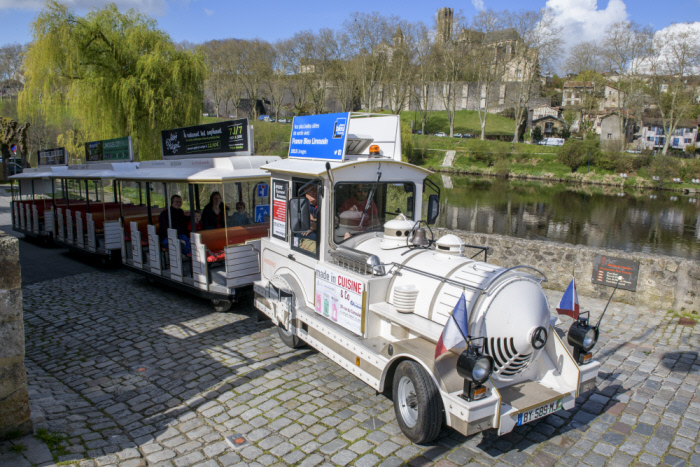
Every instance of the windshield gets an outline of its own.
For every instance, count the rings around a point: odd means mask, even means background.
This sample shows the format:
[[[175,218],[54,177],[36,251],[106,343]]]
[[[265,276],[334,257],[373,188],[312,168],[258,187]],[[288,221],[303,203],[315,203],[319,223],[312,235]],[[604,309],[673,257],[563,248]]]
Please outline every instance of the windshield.
[[[413,183],[392,182],[376,183],[369,182],[365,183],[340,183],[336,185],[335,196],[334,239],[336,243],[340,243],[357,234],[370,231],[383,231],[384,223],[394,218],[399,214],[404,214],[407,219],[413,220],[414,214],[414,197],[415,187]]]

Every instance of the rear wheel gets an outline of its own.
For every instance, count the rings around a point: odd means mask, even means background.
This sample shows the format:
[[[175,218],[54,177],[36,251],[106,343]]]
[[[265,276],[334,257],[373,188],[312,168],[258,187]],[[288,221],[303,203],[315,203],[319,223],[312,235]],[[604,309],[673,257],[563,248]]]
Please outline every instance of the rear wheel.
[[[232,301],[230,300],[218,300],[212,299],[211,302],[216,312],[225,312],[231,309],[232,305]]]
[[[441,398],[438,390],[431,378],[419,363],[407,360],[400,363],[395,372],[392,388],[395,412],[398,423],[403,433],[413,442],[417,444],[427,443],[433,440],[439,435],[443,419]]]
[[[297,336],[286,330],[280,322],[277,327],[279,336],[283,343],[289,347],[294,348],[301,348],[307,345],[304,341]]]

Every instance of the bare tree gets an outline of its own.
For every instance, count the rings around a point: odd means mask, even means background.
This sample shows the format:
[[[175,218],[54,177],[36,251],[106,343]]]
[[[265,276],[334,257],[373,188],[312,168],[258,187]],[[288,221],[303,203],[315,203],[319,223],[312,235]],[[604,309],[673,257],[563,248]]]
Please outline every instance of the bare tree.
[[[21,68],[22,64],[24,49],[22,45],[16,43],[14,44],[8,44],[0,47],[0,100],[4,100],[6,89],[13,87],[17,87],[21,85],[18,74]]]
[[[673,136],[684,136],[676,133],[676,129],[680,120],[689,117],[691,108],[695,104],[696,92],[692,78],[700,67],[700,32],[688,24],[675,24],[662,31],[657,32],[654,37],[652,55],[644,61],[643,67],[648,63],[648,67],[651,77],[648,88],[648,93],[660,113],[666,137],[662,151],[663,155],[667,154]]]
[[[241,59],[240,66],[242,82],[251,105],[251,116],[253,120],[257,120],[257,100],[261,96],[262,86],[271,73],[272,56],[274,55],[274,50],[270,44],[260,39],[256,39],[248,41],[242,41]]]
[[[238,110],[245,93],[245,89],[242,78],[241,65],[243,46],[241,41],[233,39],[223,40],[223,49],[222,53],[224,65],[222,70],[223,74],[223,90],[225,98],[225,109],[228,116],[228,104],[231,103],[236,118],[238,118]]]
[[[219,117],[219,110],[221,101],[225,99],[226,93],[225,89],[226,85],[226,74],[225,72],[226,66],[225,43],[218,40],[212,40],[201,45],[201,49],[207,59],[208,71],[208,75],[204,85],[211,93],[212,100],[214,100],[216,116]]]
[[[639,100],[643,94],[644,83],[640,76],[642,61],[651,54],[653,32],[650,27],[643,27],[633,22],[622,21],[611,24],[606,30],[601,43],[601,51],[604,62],[605,68],[618,74],[618,84],[621,91],[619,101],[620,108],[625,109],[636,108],[641,112],[642,106],[633,104],[639,104]],[[624,135],[632,112],[622,112],[619,121],[619,133]],[[636,103],[630,100],[637,99]]]
[[[283,104],[289,80],[286,74],[284,59],[285,49],[285,45],[284,41],[278,41],[274,46],[274,54],[272,57],[271,72],[266,81],[266,87],[267,95],[274,110],[275,114],[275,118],[278,122],[280,110]]]
[[[521,126],[525,120],[527,105],[531,98],[539,94],[540,86],[540,70],[544,67],[552,67],[560,55],[561,51],[561,37],[562,29],[554,25],[553,11],[549,9],[543,9],[538,11],[523,11],[510,14],[509,23],[518,35],[511,57],[506,65],[505,80],[511,84],[510,90],[514,94],[510,97],[513,103],[515,124],[514,125],[513,143],[518,141]]]
[[[414,24],[403,21],[397,25],[391,44],[388,50],[387,70],[383,84],[385,88],[383,94],[388,103],[392,113],[398,115],[409,105],[413,86],[414,84],[417,28]]]
[[[599,73],[605,72],[604,62],[599,44],[594,41],[584,41],[576,44],[570,47],[563,65],[564,71],[571,74],[578,75],[586,71],[591,71]]]
[[[433,89],[435,76],[434,71],[436,67],[435,62],[436,56],[434,48],[434,37],[432,33],[426,25],[419,22],[416,26],[415,57],[416,62],[415,73],[415,80],[412,87],[413,95],[413,101],[419,113],[421,121],[421,133],[425,135],[425,126],[428,120],[430,112],[430,96]]]
[[[348,36],[344,33],[339,33],[336,42],[336,48],[333,55],[333,60],[330,71],[330,83],[334,90],[335,96],[339,103],[342,111],[349,111],[353,110],[358,99],[359,60],[353,57]]]

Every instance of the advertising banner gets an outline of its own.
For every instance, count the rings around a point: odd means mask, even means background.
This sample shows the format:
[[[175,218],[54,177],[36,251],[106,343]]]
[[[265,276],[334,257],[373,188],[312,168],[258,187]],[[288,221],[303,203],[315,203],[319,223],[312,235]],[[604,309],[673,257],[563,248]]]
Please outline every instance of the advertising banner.
[[[289,185],[287,181],[273,180],[273,200],[272,198],[273,207],[272,236],[286,242],[287,240],[287,195]]]
[[[67,155],[64,148],[53,148],[55,149],[41,150],[38,151],[38,166],[46,166],[63,165],[67,165]]]
[[[336,113],[334,114],[325,114],[297,117],[293,119],[292,131],[289,154],[289,158],[298,158],[343,161],[347,137],[347,130],[350,117],[350,113]]]
[[[86,159],[86,164],[95,163],[129,162],[133,161],[133,157],[132,146],[130,137],[119,138],[92,142],[85,143]]]
[[[227,153],[227,156],[238,155],[251,155],[253,150],[252,139],[249,130],[253,129],[249,125],[246,118],[236,120],[213,123],[177,129],[161,131],[161,138],[163,158],[204,157],[213,153]]]
[[[363,335],[364,301],[365,284],[342,272],[316,265],[315,296],[315,311],[357,335]]]

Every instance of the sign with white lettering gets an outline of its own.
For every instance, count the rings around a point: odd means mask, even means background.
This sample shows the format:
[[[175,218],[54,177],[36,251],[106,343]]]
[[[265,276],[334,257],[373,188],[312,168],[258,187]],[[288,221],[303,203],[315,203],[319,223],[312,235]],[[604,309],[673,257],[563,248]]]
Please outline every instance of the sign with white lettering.
[[[293,121],[289,154],[289,158],[297,158],[342,161],[344,157],[347,137],[347,131],[350,118],[350,113],[336,113],[334,114],[325,114],[297,117]]]
[[[85,143],[86,159],[85,157],[86,164],[101,163],[128,162],[133,161],[133,151],[130,137],[123,137],[114,139],[90,142]]]
[[[365,284],[345,273],[317,265],[315,277],[315,312],[329,319],[357,335],[363,335],[364,330],[363,322],[365,313]]]
[[[636,290],[639,272],[639,262],[637,261],[603,255],[599,255],[594,259],[592,281],[593,283],[611,287],[615,287],[619,283],[618,288],[635,292]]]
[[[274,180],[273,185],[272,210],[273,208],[272,223],[272,236],[286,242],[287,240],[287,205],[288,181]]]
[[[241,155],[251,155],[253,150],[249,131],[253,128],[248,126],[248,122],[246,118],[236,120],[220,122],[170,130],[161,131],[162,154],[164,159],[188,157],[211,157],[207,155],[215,153],[224,153],[228,156]]]
[[[38,150],[38,166],[67,165],[67,156],[64,148],[54,148],[56,149]]]

